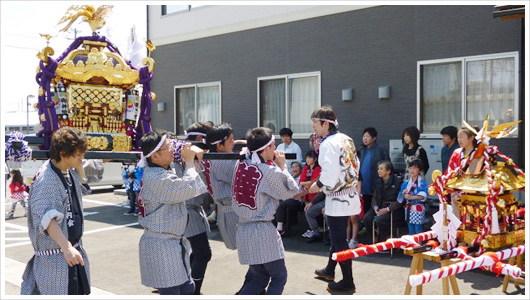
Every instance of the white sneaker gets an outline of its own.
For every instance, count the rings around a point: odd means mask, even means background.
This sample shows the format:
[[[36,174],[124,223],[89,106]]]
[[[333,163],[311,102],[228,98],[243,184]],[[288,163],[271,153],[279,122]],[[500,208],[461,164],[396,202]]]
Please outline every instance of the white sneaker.
[[[307,238],[311,238],[313,236],[314,232],[312,230],[308,229],[303,235],[302,233],[302,237]]]
[[[348,245],[350,249],[354,249],[358,247],[358,241],[357,241],[353,239],[351,239],[348,244]]]

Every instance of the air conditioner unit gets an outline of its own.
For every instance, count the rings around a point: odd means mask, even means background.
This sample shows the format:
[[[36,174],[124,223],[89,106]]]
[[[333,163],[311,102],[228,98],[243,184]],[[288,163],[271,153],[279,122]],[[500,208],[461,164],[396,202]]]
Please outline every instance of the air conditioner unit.
[[[419,140],[419,144],[425,149],[430,166],[428,172],[425,177],[426,183],[431,184],[432,182],[431,175],[433,170],[441,170],[441,148],[443,147],[443,143],[441,139],[437,140],[430,140],[422,139],[424,140]],[[402,151],[403,146],[401,139],[389,140],[389,153],[390,159],[396,170],[401,171],[405,171],[405,166]]]

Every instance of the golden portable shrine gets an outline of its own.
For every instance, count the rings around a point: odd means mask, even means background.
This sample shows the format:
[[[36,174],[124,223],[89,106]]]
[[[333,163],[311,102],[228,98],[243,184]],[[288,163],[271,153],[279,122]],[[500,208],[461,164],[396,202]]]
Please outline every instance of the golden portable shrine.
[[[151,132],[150,117],[151,102],[155,97],[150,88],[150,81],[153,75],[154,61],[150,56],[155,47],[149,42],[147,46],[150,55],[142,60],[143,67],[138,69],[125,60],[116,47],[107,38],[95,32],[106,24],[104,20],[111,13],[112,5],[102,5],[96,11],[92,5],[72,5],[58,24],[71,20],[63,30],[64,31],[81,15],[94,31],[92,36],[79,37],[57,58],[51,58],[55,51],[47,45],[37,56],[41,59],[36,80],[40,84],[38,107],[42,129],[36,135],[44,138],[43,150],[47,150],[54,131],[63,126],[70,126],[84,131],[88,138],[88,150],[113,151],[124,152],[139,148],[139,139],[146,133]],[[51,35],[40,35],[46,37],[48,44]]]

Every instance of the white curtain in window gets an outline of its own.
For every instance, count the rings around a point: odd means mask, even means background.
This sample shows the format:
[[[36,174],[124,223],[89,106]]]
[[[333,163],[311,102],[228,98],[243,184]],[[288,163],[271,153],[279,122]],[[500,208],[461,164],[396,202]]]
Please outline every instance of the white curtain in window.
[[[200,122],[212,121],[214,124],[218,124],[221,122],[220,117],[220,96],[219,85],[210,86],[198,87],[197,94],[198,101],[197,102],[197,110],[198,116],[197,120]]]
[[[516,76],[515,71],[515,59],[512,57],[508,58],[492,59],[476,61],[471,61],[467,63],[466,85],[467,101],[467,116],[466,121],[471,124],[481,127],[484,120],[489,113],[490,115],[490,124],[493,125],[495,121],[502,123],[511,122],[515,121],[515,92],[514,94]]]
[[[443,127],[452,125],[460,128],[462,117],[462,83],[462,70],[461,72],[462,64],[459,62],[445,64],[429,65],[423,66],[422,97],[422,133],[439,133]]]
[[[178,117],[177,122],[177,130],[178,134],[183,134],[184,130],[192,124],[195,123],[195,90],[194,86],[189,88],[180,88],[176,90],[177,114]]]
[[[260,126],[268,127],[272,129],[274,133],[278,133],[280,129],[286,127],[285,98],[285,79],[266,80],[260,81]]]
[[[318,76],[313,76],[311,77],[289,79],[289,88],[290,92],[289,109],[290,129],[295,133],[313,133],[312,122],[310,118],[311,114],[318,106]]]

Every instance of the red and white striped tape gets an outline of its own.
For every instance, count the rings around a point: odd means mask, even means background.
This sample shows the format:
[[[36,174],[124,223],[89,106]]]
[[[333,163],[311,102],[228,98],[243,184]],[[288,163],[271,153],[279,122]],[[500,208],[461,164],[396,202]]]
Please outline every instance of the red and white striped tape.
[[[342,261],[367,255],[382,251],[400,247],[401,248],[405,248],[411,246],[418,246],[420,242],[431,239],[436,237],[436,234],[432,231],[411,235],[406,235],[396,239],[390,239],[386,241],[370,245],[359,247],[355,249],[349,249],[341,251],[336,252],[332,254],[332,259],[336,261]]]
[[[435,280],[478,268],[492,267],[491,271],[495,272],[498,275],[502,274],[505,275],[509,275],[515,278],[520,278],[522,271],[519,267],[501,263],[500,261],[511,257],[519,255],[525,252],[525,245],[493,253],[491,252],[486,253],[478,257],[474,258],[468,256],[464,261],[430,271],[415,275],[411,275],[409,278],[409,284],[413,287],[427,283]]]

